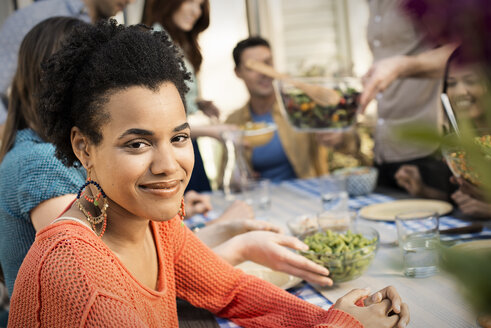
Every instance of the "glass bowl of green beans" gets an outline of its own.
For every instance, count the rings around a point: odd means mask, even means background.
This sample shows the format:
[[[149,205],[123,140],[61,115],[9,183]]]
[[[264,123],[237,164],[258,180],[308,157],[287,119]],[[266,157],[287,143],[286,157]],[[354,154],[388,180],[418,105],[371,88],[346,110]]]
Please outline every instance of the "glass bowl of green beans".
[[[325,230],[304,235],[301,239],[309,246],[309,250],[305,251],[299,251],[302,255],[316,263],[326,267],[330,273],[329,277],[336,283],[353,280],[361,276],[368,268],[372,262],[375,256],[379,246],[380,238],[378,232],[371,227],[358,225],[354,225],[342,231]]]

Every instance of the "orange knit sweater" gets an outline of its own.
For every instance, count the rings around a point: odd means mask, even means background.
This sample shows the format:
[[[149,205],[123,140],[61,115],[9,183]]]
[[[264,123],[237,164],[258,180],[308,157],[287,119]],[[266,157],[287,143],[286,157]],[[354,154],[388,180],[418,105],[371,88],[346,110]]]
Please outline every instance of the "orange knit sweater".
[[[225,317],[244,327],[356,327],[363,327],[358,321],[343,311],[331,309],[327,311],[306,302],[260,279],[247,275],[227,264],[196,238],[190,230],[182,226],[178,217],[166,222],[151,224],[157,248],[159,267],[157,290],[150,289],[141,284],[123,265],[111,250],[87,227],[78,222],[62,221],[51,225],[39,232],[19,271],[12,296],[8,328],[26,327],[178,327],[176,297],[186,299],[195,306],[207,309],[218,316]]]

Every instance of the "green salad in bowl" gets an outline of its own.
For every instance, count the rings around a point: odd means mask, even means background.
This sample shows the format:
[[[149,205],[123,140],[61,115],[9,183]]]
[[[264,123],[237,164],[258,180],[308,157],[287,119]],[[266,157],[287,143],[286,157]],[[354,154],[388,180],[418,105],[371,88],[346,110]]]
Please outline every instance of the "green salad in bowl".
[[[335,282],[343,282],[355,279],[362,275],[368,268],[374,258],[379,245],[379,234],[375,229],[365,226],[354,226],[342,232],[337,232],[330,230],[308,234],[303,237],[303,242],[309,246],[309,250],[299,252],[305,257],[325,267],[329,270],[331,279]]]
[[[308,84],[320,85],[337,91],[340,95],[340,99],[339,103],[335,105],[323,106],[317,103],[304,92],[293,85],[283,81],[275,81],[274,86],[282,114],[286,117],[289,123],[297,130],[308,132],[323,131],[341,131],[347,129],[356,123],[356,115],[358,108],[361,85],[358,79],[354,78],[306,78],[302,79],[296,79]]]

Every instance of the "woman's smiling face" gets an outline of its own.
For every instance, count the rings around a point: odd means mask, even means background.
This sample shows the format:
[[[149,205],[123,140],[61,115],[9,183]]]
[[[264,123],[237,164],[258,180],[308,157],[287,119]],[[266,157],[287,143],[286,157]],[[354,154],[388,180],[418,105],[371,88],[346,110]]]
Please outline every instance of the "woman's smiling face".
[[[110,118],[101,128],[102,140],[98,145],[90,144],[87,150],[87,163],[91,170],[91,178],[100,184],[110,201],[108,215],[115,211],[120,215],[133,215],[138,217],[160,221],[169,220],[178,213],[185,188],[188,184],[194,163],[194,155],[185,110],[179,92],[172,83],[164,83],[155,91],[139,86],[133,86],[110,95],[103,108]]]
[[[450,67],[447,82],[447,93],[457,113],[458,118],[468,118],[472,120],[478,120],[483,119],[485,113],[482,101],[483,96],[486,92],[484,80],[479,74],[479,68],[476,66],[458,66],[453,63]]]

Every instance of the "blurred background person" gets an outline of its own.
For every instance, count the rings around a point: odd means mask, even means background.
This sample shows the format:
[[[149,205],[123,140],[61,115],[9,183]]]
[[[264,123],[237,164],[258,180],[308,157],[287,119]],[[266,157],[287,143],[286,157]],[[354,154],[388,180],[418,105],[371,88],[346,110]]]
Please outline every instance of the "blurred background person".
[[[375,162],[379,170],[379,185],[398,188],[395,176],[397,170],[404,164],[414,165],[418,167],[423,179],[432,187],[445,189],[448,182],[437,179],[438,174],[433,174],[446,165],[431,155],[438,149],[439,144],[433,144],[423,147],[399,140],[396,133],[401,126],[423,124],[439,129],[442,123],[442,115],[440,103],[441,81],[446,61],[456,45],[446,45],[435,48],[429,43],[425,41],[423,36],[412,23],[402,7],[400,1],[384,0],[369,0],[370,15],[367,30],[368,43],[373,56],[373,64],[363,78],[364,90],[361,96],[361,106],[364,107],[377,96],[377,108],[378,118],[374,134],[375,147],[374,152]]]
[[[250,98],[244,106],[231,113],[225,122],[231,124],[242,125],[248,122],[263,122],[276,124],[277,128],[271,141],[264,145],[247,150],[245,156],[249,165],[260,178],[268,179],[274,182],[291,179],[313,177],[327,172],[327,149],[319,146],[313,134],[295,132],[293,128],[281,113],[275,95],[271,78],[246,67],[244,63],[251,59],[273,67],[273,59],[271,49],[268,41],[260,37],[251,37],[239,42],[233,50],[233,56],[235,64],[235,73],[244,83],[249,93]],[[222,177],[224,168],[222,164]]]
[[[459,58],[462,51],[458,47],[450,56],[446,66],[443,91],[447,93],[458,122],[466,122],[476,129],[488,129],[485,108],[483,100],[487,90],[486,82],[481,74],[481,70],[478,64],[461,64]],[[465,216],[473,218],[491,218],[491,206],[485,198],[483,192],[469,182],[461,178],[454,178],[448,168],[442,170],[437,174],[453,181],[459,188],[454,185],[445,192],[428,186],[426,182],[422,177],[417,166],[411,165],[403,165],[396,174],[396,179],[399,185],[407,190],[410,194],[420,197],[448,200],[450,196]]]
[[[47,18],[57,16],[64,16],[73,17],[88,22],[93,22],[113,16],[124,9],[129,4],[136,0],[45,0],[35,2],[17,11],[10,15],[3,25],[0,31],[0,62],[2,65],[0,72],[0,100],[0,125],[4,123],[7,113],[6,109],[8,96],[7,91],[10,85],[16,69],[17,61],[17,57],[21,43],[25,35],[37,24]]]
[[[220,114],[219,110],[211,101],[200,98],[198,74],[203,60],[198,40],[200,34],[209,27],[209,0],[147,0],[145,4],[142,22],[156,30],[165,30],[171,37],[173,41],[181,50],[184,56],[184,61],[187,69],[191,74],[192,80],[187,82],[189,90],[186,96],[186,107],[188,115],[194,115],[199,109],[207,116],[213,119],[214,125],[200,125],[192,124],[192,132],[195,155],[195,163],[191,180],[188,186],[188,190],[205,191],[210,191],[211,189],[196,138],[206,136],[221,140],[223,131],[234,130],[233,126],[218,124],[216,120]]]

